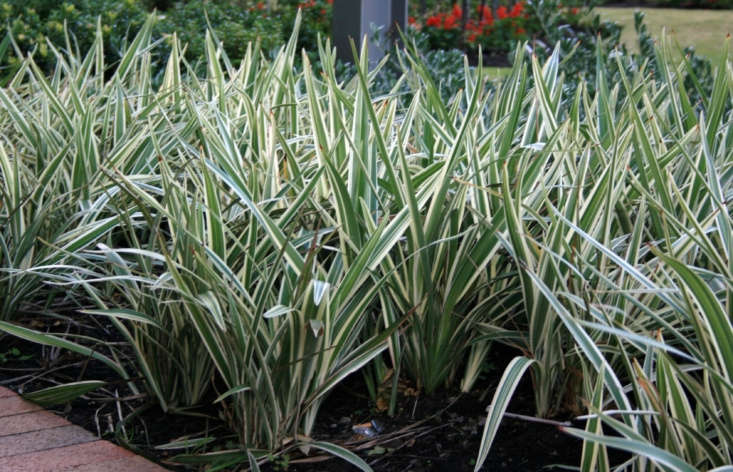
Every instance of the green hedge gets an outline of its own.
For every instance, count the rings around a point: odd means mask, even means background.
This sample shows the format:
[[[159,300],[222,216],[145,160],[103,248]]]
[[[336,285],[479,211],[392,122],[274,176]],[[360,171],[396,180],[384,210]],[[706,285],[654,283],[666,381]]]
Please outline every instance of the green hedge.
[[[278,17],[268,15],[265,10],[254,7],[244,8],[233,2],[205,2],[201,0],[178,2],[174,7],[163,13],[163,18],[156,28],[158,34],[167,35],[176,31],[183,44],[188,44],[187,57],[196,59],[203,58],[205,50],[204,37],[209,23],[223,45],[225,50],[232,60],[237,61],[244,56],[248,42],[260,41],[262,48],[266,50],[272,49],[283,42],[281,21]]]
[[[19,63],[18,55],[12,53],[13,48],[22,56],[33,52],[35,61],[45,70],[50,70],[52,62],[48,43],[67,49],[67,43],[73,50],[85,52],[94,41],[98,17],[101,22],[107,63],[112,65],[117,61],[129,38],[136,34],[149,14],[148,4],[139,0],[69,0],[60,4],[47,0],[7,0],[0,3],[0,24],[6,24],[15,44],[6,39],[7,48],[4,54],[0,53],[0,77],[9,75]],[[214,3],[195,0],[181,3],[160,14],[154,30],[154,37],[167,39],[175,31],[186,46],[187,58],[194,60],[203,57],[205,32],[209,23],[229,55],[235,62],[243,56],[248,42],[259,40],[263,49],[268,50],[283,42],[284,27],[279,16],[268,15],[266,10],[255,7],[246,7],[234,2],[220,2]]]
[[[124,49],[127,37],[136,33],[144,22],[147,13],[140,2],[133,0],[69,0],[60,4],[47,0],[7,0],[0,3],[0,24],[5,24],[12,35],[17,50],[23,55],[33,52],[35,61],[43,67],[50,67],[53,55],[49,51],[48,41],[57,46],[87,51],[93,42],[96,32],[97,17],[101,20],[105,48],[108,58],[119,57],[119,51]],[[0,54],[0,65],[6,72],[17,64],[19,59],[8,51],[3,58]],[[68,26],[69,36],[65,34],[64,24]]]

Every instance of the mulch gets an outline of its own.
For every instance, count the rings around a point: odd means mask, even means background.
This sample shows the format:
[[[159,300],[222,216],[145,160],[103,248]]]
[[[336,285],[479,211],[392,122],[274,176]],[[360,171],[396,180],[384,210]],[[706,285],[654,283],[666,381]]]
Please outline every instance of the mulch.
[[[484,375],[473,392],[465,394],[450,390],[441,391],[429,396],[415,394],[415,389],[407,388],[399,396],[395,415],[391,417],[377,407],[367,395],[361,374],[354,374],[337,387],[323,403],[313,435],[314,439],[343,446],[358,454],[378,472],[431,471],[473,471],[479,448],[487,407],[505,365],[515,353],[507,349],[496,348],[490,363],[498,367]],[[168,415],[127,390],[117,376],[103,365],[64,351],[50,351],[37,345],[6,336],[0,340],[4,350],[16,349],[21,355],[8,357],[0,365],[0,385],[27,392],[73,380],[110,380],[109,386],[53,410],[69,421],[105,438],[122,444],[135,452],[175,470],[192,470],[172,463],[171,458],[181,451],[162,450],[155,447],[187,435],[197,436],[209,432],[230,436],[212,446],[222,448],[231,447],[233,438],[224,428],[214,409],[198,411],[199,416]],[[560,431],[558,426],[509,417],[504,419],[482,470],[499,471],[518,471],[561,470],[560,465],[577,464],[582,445],[580,441]],[[354,467],[339,459],[315,454],[305,457],[296,452],[263,466],[263,471],[352,471]],[[531,383],[528,376],[520,385],[508,409],[511,413],[532,416],[534,407]],[[372,436],[356,434],[355,426],[369,424],[374,419],[380,431]],[[133,418],[121,424],[121,418]],[[559,423],[569,418],[558,418]]]

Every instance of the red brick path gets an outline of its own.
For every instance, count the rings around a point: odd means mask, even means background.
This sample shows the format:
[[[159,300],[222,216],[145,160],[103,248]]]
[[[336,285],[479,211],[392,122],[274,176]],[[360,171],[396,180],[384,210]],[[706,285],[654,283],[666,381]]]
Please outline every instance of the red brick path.
[[[93,434],[22,399],[10,390],[0,386],[0,472],[165,472],[165,469],[151,462],[107,441],[100,440]]]

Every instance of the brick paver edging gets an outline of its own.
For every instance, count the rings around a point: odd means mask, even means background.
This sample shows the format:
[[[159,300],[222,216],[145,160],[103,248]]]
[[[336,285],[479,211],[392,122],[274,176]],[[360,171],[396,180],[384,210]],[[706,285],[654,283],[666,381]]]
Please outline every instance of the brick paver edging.
[[[0,472],[166,472],[164,468],[107,441],[101,440],[95,435],[21,398],[15,392],[0,386]]]

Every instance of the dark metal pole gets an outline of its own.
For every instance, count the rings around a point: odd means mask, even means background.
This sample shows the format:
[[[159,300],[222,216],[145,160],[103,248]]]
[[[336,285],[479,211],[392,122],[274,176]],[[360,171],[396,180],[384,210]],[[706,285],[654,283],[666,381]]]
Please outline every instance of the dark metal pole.
[[[392,13],[391,22],[392,26],[400,29],[404,30],[406,26],[408,17],[408,9],[407,0],[392,0],[391,3],[392,3],[391,7]]]
[[[361,27],[361,1],[347,0],[334,0],[333,9],[332,27],[333,43],[337,50],[338,57],[345,61],[352,62],[353,58],[350,45],[350,40],[354,40],[359,47],[363,33]]]
[[[462,5],[462,16],[461,20],[462,26],[462,31],[461,44],[465,46],[467,28],[470,15],[470,11],[469,0],[463,0]]]
[[[397,28],[405,29],[407,20],[407,0],[334,0],[332,29],[333,33],[333,41],[340,59],[350,62],[354,60],[350,45],[350,39],[353,39],[359,48],[365,35],[369,38],[369,61],[373,64],[379,61],[385,54],[385,47],[389,47],[383,41],[391,41],[389,34]],[[375,28],[380,30],[379,41],[376,41],[373,33]]]

